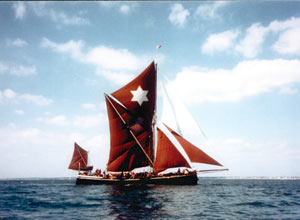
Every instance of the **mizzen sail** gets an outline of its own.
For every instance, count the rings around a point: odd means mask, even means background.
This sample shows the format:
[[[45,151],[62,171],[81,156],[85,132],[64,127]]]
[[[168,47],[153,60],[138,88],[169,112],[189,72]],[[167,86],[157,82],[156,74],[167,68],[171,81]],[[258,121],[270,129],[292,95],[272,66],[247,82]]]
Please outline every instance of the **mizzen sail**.
[[[92,166],[88,166],[88,151],[87,151],[79,146],[77,143],[74,143],[74,150],[73,154],[72,159],[68,168],[74,170],[92,170],[93,168]]]

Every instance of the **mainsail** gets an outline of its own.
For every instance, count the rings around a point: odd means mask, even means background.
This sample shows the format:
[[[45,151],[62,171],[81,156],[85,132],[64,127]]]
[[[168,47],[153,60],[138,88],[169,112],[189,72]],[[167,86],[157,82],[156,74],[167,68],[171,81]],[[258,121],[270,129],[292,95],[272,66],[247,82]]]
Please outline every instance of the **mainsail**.
[[[153,133],[152,126],[156,103],[156,69],[153,61],[142,73],[126,85],[118,90],[112,93],[113,98],[106,95],[106,99],[109,122],[110,130],[110,154],[107,169],[109,171],[128,171],[136,168],[153,165],[154,152],[153,149]]]
[[[70,169],[79,171],[80,170],[92,170],[93,168],[93,166],[88,166],[88,151],[87,151],[79,146],[77,143],[74,143],[74,150],[73,154],[72,159],[68,168]]]
[[[143,148],[149,147],[148,132],[140,125],[134,125],[130,126],[136,119],[122,106],[108,96],[106,96],[107,111],[108,113],[110,132],[110,152],[108,164],[107,169],[109,171],[128,171],[138,167],[142,167],[148,165],[146,157],[142,150],[138,144],[139,142]],[[131,134],[131,127],[137,128],[134,130],[133,135]],[[132,135],[136,136],[138,143],[137,142]]]

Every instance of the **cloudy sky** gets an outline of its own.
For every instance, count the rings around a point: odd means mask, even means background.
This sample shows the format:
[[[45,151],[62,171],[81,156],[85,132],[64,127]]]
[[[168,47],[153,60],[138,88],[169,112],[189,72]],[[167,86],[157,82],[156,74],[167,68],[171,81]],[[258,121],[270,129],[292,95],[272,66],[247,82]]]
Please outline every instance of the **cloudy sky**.
[[[207,137],[201,140],[200,145],[217,155],[218,160],[231,170],[221,175],[236,176],[300,176],[300,37],[300,2],[265,1],[261,2],[157,2],[153,2],[0,2],[0,141],[0,178],[35,177],[54,177],[75,176],[74,172],[67,170],[72,154],[74,141],[90,151],[93,164],[103,169],[107,161],[109,141],[108,125],[103,93],[113,92],[144,69],[154,58],[158,61],[159,80],[166,76],[169,80],[169,85],[175,86],[178,95]],[[155,50],[158,44],[162,45],[160,51]]]

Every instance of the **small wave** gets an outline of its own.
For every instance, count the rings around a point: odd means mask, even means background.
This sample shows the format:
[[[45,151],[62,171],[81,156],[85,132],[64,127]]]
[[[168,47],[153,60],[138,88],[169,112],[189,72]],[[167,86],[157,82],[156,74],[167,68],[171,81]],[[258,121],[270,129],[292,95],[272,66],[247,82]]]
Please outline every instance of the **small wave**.
[[[244,206],[259,207],[264,207],[273,208],[277,208],[277,206],[263,202],[257,201],[253,201],[255,202],[247,202],[235,204],[238,206]]]

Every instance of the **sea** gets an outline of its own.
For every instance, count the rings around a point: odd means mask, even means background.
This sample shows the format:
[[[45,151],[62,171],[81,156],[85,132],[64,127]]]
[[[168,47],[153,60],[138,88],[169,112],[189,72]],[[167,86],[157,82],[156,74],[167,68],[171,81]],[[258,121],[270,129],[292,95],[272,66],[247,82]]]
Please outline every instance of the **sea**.
[[[246,219],[300,219],[300,179],[238,179],[201,177],[197,185],[187,186],[128,186],[120,187],[108,185],[75,185],[75,178],[40,179],[24,179],[0,180],[0,219],[131,219]]]

